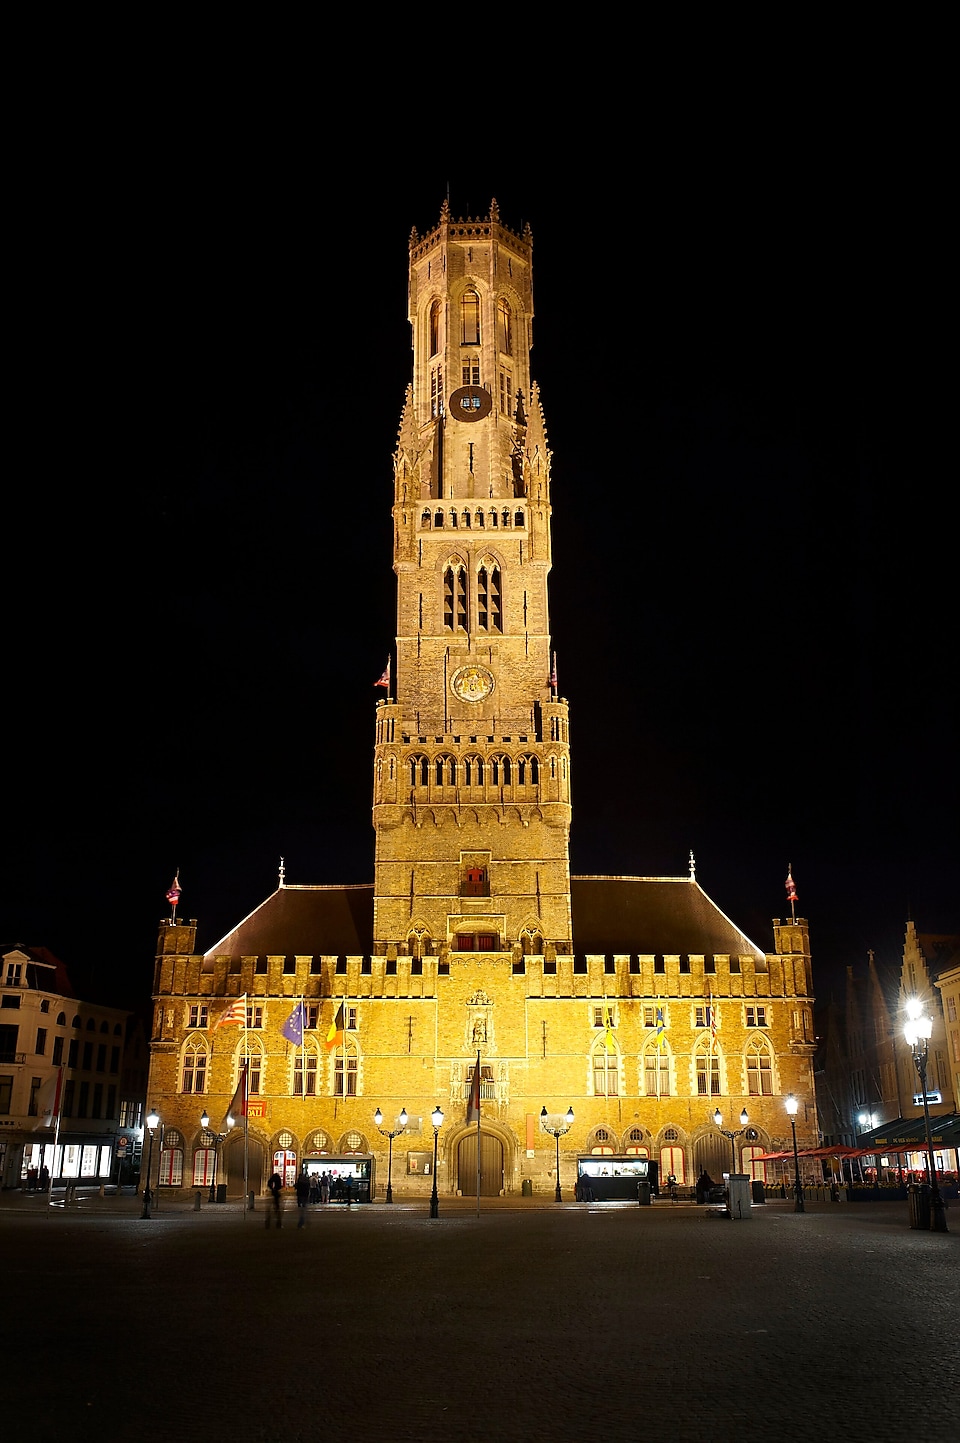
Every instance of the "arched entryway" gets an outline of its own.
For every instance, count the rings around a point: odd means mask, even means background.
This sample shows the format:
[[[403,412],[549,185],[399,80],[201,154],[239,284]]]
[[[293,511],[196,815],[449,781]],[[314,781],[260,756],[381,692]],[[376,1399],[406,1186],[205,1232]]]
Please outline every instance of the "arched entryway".
[[[480,1137],[480,1196],[498,1196],[504,1187],[504,1149],[501,1140],[492,1134],[481,1130]],[[464,1196],[475,1196],[477,1192],[477,1134],[475,1130],[466,1134],[459,1143],[457,1154],[457,1187]]]
[[[703,1170],[709,1175],[713,1182],[719,1183],[725,1173],[729,1173],[731,1166],[731,1147],[729,1139],[717,1132],[704,1134],[694,1142],[694,1172],[696,1177]]]
[[[239,1198],[244,1197],[244,1145],[241,1137],[227,1147],[225,1160],[226,1166],[226,1177],[228,1196]],[[265,1185],[265,1178],[263,1169],[264,1155],[264,1148],[261,1140],[252,1137],[248,1138],[248,1179],[247,1190],[259,1194]]]

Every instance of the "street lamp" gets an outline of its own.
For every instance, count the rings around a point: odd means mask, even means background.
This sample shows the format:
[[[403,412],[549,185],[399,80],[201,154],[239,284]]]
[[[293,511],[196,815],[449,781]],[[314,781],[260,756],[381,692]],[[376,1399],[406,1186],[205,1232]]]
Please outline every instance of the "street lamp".
[[[438,1104],[431,1116],[434,1133],[433,1183],[430,1206],[430,1218],[438,1218],[439,1203],[437,1179],[438,1135],[439,1129],[442,1124],[444,1115],[442,1110]]]
[[[737,1170],[736,1148],[735,1139],[744,1133],[748,1120],[748,1116],[745,1106],[741,1111],[739,1119],[742,1125],[740,1129],[729,1130],[722,1128],[722,1115],[718,1106],[713,1115],[713,1121],[722,1134],[730,1140],[732,1161],[731,1173],[735,1174]]]
[[[933,1025],[932,1018],[924,1012],[921,1002],[916,998],[909,998],[906,1004],[907,1019],[904,1025],[904,1035],[911,1052],[920,1081],[927,1149],[927,1163],[931,1189],[931,1230],[948,1232],[943,1202],[938,1186],[933,1153],[929,1112],[927,1100],[927,1084],[926,1075],[929,1045]]]
[[[392,1186],[392,1153],[393,1139],[404,1131],[408,1120],[408,1116],[405,1108],[402,1109],[397,1120],[398,1126],[391,1131],[382,1127],[383,1115],[378,1106],[374,1118],[375,1124],[382,1135],[387,1136],[389,1140],[388,1163],[388,1179],[385,1202],[391,1205],[393,1201]]]
[[[793,1095],[788,1095],[785,1099],[784,1104],[789,1115],[791,1124],[795,1167],[795,1179],[794,1183],[795,1201],[795,1212],[801,1213],[805,1212],[804,1196],[800,1173],[795,1120],[799,1105],[797,1098]]]
[[[574,1113],[571,1105],[564,1120],[553,1126],[549,1125],[546,1105],[541,1110],[541,1128],[554,1137],[556,1142],[556,1178],[555,1199],[558,1203],[562,1201],[559,1168],[559,1139],[569,1131],[574,1121]]]
[[[227,1135],[219,1132],[214,1134],[214,1166],[209,1195],[209,1203],[215,1203],[217,1199],[216,1191],[218,1171],[218,1160],[219,1146]],[[201,1128],[206,1132],[210,1130],[210,1116],[205,1108],[200,1120]],[[227,1125],[232,1125],[232,1118]]]
[[[147,1116],[145,1122],[150,1135],[148,1150],[148,1158],[146,1174],[146,1183],[143,1196],[143,1206],[141,1214],[141,1219],[151,1219],[150,1207],[151,1202],[150,1179],[151,1175],[152,1151],[154,1135],[160,1122],[159,1116],[154,1108]]]

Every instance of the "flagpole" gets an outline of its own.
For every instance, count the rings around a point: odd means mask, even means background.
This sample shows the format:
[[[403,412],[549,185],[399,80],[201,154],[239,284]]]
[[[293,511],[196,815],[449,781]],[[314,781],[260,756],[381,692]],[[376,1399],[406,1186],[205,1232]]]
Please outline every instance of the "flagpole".
[[[477,1110],[477,1217],[480,1218],[481,1160],[481,1107],[482,1089],[481,1066],[481,1054],[478,1048],[476,1068],[478,1105]]]
[[[63,1066],[61,1065],[58,1073],[57,1096],[57,1104],[54,1129],[55,1133],[54,1142],[54,1154],[51,1160],[53,1165],[49,1170],[48,1185],[48,1205],[52,1205],[52,1193],[53,1181],[57,1158],[57,1150],[59,1143],[60,1122],[62,1109],[63,1077]]]
[[[244,1090],[244,1192],[243,1215],[245,1221],[248,1208],[249,1194],[249,1045],[247,1023],[246,992],[244,998]]]

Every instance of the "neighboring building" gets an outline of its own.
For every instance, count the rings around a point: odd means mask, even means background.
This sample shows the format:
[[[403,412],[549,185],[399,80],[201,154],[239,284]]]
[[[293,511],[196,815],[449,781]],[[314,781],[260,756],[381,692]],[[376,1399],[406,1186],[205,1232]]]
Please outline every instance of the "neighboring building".
[[[820,1041],[816,1070],[817,1099],[822,1142],[856,1146],[860,1135],[883,1122],[902,1116],[902,1097],[899,1088],[896,1043],[890,1005],[871,950],[866,976],[859,976],[853,966],[847,967],[845,991],[842,1004],[831,998],[818,1013],[817,1024]]]
[[[908,998],[917,997],[933,1019],[933,1029],[928,1048],[927,1083],[928,1109],[932,1115],[947,1114],[958,1111],[954,1075],[960,1063],[955,1061],[952,1069],[948,1059],[948,1026],[956,1026],[945,1021],[945,1010],[952,990],[939,988],[938,979],[960,968],[960,937],[918,933],[914,921],[907,924],[900,980],[895,1033],[897,1039],[900,1086],[904,1101],[903,1118],[923,1115],[919,1080],[910,1050],[903,1035],[904,1004]]]
[[[550,454],[538,390],[530,375],[532,237],[503,227],[495,203],[484,220],[453,221],[445,204],[437,227],[409,243],[409,301],[414,363],[394,457],[394,563],[398,587],[395,675],[376,711],[373,790],[374,884],[348,886],[281,886],[221,942],[198,955],[195,922],[163,922],[157,947],[149,1099],[163,1118],[160,1177],[169,1186],[207,1186],[217,1165],[235,1194],[243,1187],[245,1150],[252,1190],[277,1166],[291,1178],[302,1159],[373,1154],[383,1177],[388,1149],[373,1120],[379,1105],[387,1128],[405,1106],[410,1119],[393,1158],[398,1181],[425,1194],[432,1187],[433,1107],[443,1107],[438,1176],[440,1190],[473,1192],[480,1152],[483,1193],[554,1187],[555,1146],[539,1120],[576,1113],[562,1147],[561,1182],[571,1187],[576,1154],[645,1156],[689,1184],[702,1165],[716,1178],[731,1165],[731,1143],[712,1122],[717,1105],[729,1130],[747,1107],[748,1123],[733,1142],[739,1164],[762,1176],[758,1155],[790,1138],[783,1094],[797,1094],[800,1146],[817,1142],[812,1075],[813,1003],[807,924],[803,919],[774,922],[771,953],[750,941],[689,876],[668,878],[570,877],[571,765],[568,702],[559,695],[549,627],[547,580],[551,565]],[[236,1130],[216,1149],[244,1065],[251,1087],[246,1150]],[[480,1133],[464,1116],[480,1052]],[[304,1040],[288,1041],[281,1030],[301,998],[305,1008]],[[233,1001],[239,1025],[218,1026]]]
[[[940,993],[946,1034],[947,1067],[952,1091],[952,1106],[954,1113],[960,1114],[960,960],[956,957],[960,949],[960,939],[953,939],[955,943],[954,954],[955,960],[940,973],[934,984]]]
[[[45,948],[16,946],[0,949],[0,1184],[5,1189],[33,1182],[45,1164],[56,1181],[100,1181],[112,1177],[122,1098],[121,1077],[129,1012],[76,1000],[65,966]],[[132,1140],[121,1145],[122,1150],[132,1150]]]

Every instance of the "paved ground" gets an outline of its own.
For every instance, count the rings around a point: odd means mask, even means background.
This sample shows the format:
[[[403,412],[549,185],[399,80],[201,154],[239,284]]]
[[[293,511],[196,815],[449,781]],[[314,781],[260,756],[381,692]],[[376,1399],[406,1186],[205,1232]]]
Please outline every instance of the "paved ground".
[[[4,1297],[3,1355],[7,1418],[33,1443],[55,1438],[299,1443],[303,1440],[518,1440],[683,1440],[738,1439],[957,1440],[960,1429],[960,1208],[948,1211],[949,1235],[909,1230],[905,1204],[814,1204],[800,1217],[787,1201],[752,1209],[749,1220],[730,1222],[690,1205],[584,1206],[520,1199],[498,1204],[441,1199],[441,1218],[430,1220],[421,1204],[317,1209],[301,1231],[289,1206],[282,1231],[265,1230],[263,1205],[245,1217],[237,1205],[178,1210],[165,1205],[150,1221],[141,1220],[139,1199],[89,1196],[69,1210],[17,1193],[0,1196],[0,1265]]]

